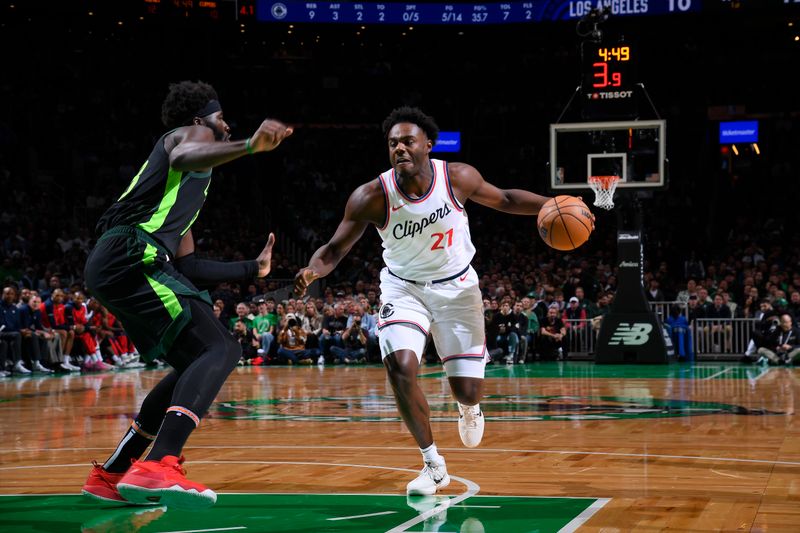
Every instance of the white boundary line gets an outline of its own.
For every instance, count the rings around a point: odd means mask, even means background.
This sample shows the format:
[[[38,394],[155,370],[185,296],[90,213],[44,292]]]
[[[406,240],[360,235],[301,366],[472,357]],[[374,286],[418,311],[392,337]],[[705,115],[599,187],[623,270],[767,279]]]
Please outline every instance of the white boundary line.
[[[379,512],[366,514],[349,516],[343,517],[334,517],[325,519],[328,521],[335,521],[355,519],[369,517],[386,515],[393,514],[397,514],[399,511],[385,511],[383,512]]]
[[[571,533],[575,531],[587,521],[611,500],[608,498],[599,498],[572,520],[560,529],[558,533]]]
[[[790,466],[800,466],[800,461],[782,461],[762,459],[734,458],[703,456],[612,452],[605,452],[578,450],[511,449],[503,448],[440,448],[440,450],[455,453],[515,453],[570,455],[575,454],[620,457],[635,457],[647,459],[656,458],[712,461],[763,464]],[[418,452],[418,448],[404,447],[367,446],[284,445],[209,445],[187,446],[187,449],[292,449],[351,450],[366,450],[370,449]],[[51,452],[58,451],[71,451],[109,450],[109,447],[88,447],[84,448],[38,448],[0,449],[0,453],[43,451]],[[30,465],[18,467],[0,467],[0,471],[28,468],[48,468],[52,465]],[[221,463],[226,461],[205,461],[206,464]],[[77,465],[63,465],[67,466],[79,466]]]
[[[706,380],[710,380],[720,376],[728,372],[734,368],[732,367],[728,367],[707,377],[703,378],[704,382]]]

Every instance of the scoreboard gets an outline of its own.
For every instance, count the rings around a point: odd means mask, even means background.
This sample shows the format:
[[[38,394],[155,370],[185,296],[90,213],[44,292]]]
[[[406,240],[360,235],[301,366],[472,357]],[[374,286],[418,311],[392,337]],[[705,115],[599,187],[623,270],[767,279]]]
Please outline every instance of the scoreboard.
[[[256,18],[262,22],[380,24],[421,24],[482,25],[512,23],[522,23],[579,19],[598,7],[609,8],[611,15],[657,15],[701,11],[701,0],[542,0],[482,3],[344,2],[290,1],[280,0],[256,0]]]
[[[581,87],[584,98],[584,118],[633,117],[637,115],[636,94],[636,68],[638,49],[631,43],[623,42],[612,44],[590,41],[584,41],[581,48],[582,62],[582,78]]]

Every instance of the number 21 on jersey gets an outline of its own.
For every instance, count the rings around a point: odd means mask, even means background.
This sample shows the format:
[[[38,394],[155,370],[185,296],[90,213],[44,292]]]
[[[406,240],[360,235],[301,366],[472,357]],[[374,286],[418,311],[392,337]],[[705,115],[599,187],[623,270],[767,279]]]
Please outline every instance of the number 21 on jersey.
[[[443,250],[447,247],[452,246],[453,240],[453,228],[452,228],[443,233],[434,233],[430,236],[435,240],[430,250]],[[443,242],[447,236],[446,244]]]

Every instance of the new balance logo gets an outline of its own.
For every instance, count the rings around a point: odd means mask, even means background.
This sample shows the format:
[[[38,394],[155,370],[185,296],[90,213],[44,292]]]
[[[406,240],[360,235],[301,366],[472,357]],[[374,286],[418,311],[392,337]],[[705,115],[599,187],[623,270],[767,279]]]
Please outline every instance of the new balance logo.
[[[649,335],[653,328],[652,324],[646,323],[620,323],[616,330],[612,335],[608,345],[620,345],[637,346],[645,344],[649,339]]]

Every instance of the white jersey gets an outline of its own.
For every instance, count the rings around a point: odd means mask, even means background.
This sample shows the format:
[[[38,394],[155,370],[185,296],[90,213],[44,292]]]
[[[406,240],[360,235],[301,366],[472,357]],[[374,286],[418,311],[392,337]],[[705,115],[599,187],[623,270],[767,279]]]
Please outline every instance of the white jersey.
[[[466,212],[453,193],[445,161],[432,159],[433,178],[429,191],[420,198],[411,198],[401,191],[396,179],[394,169],[390,169],[379,176],[386,200],[386,223],[378,232],[383,242],[383,259],[390,272],[403,279],[424,282],[446,279],[461,273],[467,269],[475,253],[475,248],[471,240]]]

